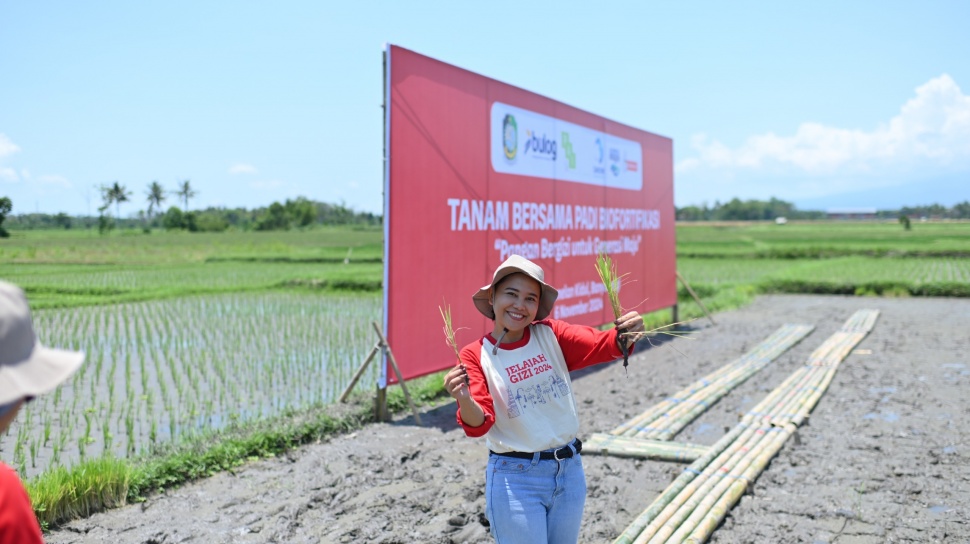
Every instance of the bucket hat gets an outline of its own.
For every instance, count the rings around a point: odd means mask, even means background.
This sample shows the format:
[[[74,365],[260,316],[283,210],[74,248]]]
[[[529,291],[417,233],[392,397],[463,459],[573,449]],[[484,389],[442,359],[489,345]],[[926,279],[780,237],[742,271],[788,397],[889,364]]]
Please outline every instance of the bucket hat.
[[[65,380],[78,369],[85,357],[83,353],[45,347],[38,340],[33,328],[30,310],[24,293],[19,287],[0,280],[0,405],[49,392]]]
[[[522,273],[536,280],[541,285],[541,291],[538,310],[535,317],[537,321],[545,318],[549,315],[558,296],[558,291],[544,281],[544,273],[541,267],[529,260],[519,255],[512,255],[494,271],[492,282],[479,289],[473,296],[473,301],[477,309],[489,319],[495,319],[494,311],[489,301],[491,290],[503,279],[512,273]]]

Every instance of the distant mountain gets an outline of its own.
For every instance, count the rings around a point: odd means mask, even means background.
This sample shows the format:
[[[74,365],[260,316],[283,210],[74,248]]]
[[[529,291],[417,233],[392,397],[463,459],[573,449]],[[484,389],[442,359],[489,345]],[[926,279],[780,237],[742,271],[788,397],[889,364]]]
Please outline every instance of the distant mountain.
[[[937,204],[947,207],[951,207],[958,203],[970,200],[970,174],[960,174],[951,176],[928,179],[899,186],[844,193],[794,201],[796,208],[801,211],[855,208],[874,208],[878,210],[897,210],[906,206],[910,207]]]

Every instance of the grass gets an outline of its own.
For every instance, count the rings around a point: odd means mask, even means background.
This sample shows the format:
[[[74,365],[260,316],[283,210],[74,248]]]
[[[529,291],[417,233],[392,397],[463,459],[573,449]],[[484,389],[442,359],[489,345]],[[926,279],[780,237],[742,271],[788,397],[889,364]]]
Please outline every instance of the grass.
[[[252,262],[342,262],[349,256],[351,261],[380,263],[383,255],[383,231],[381,227],[352,228],[348,227],[318,227],[304,230],[258,232],[229,231],[221,233],[198,233],[153,231],[147,235],[138,230],[115,231],[103,237],[93,230],[54,230],[16,231],[0,244],[0,264],[65,264],[69,265],[116,264],[122,266],[201,263],[209,261]]]
[[[777,259],[815,259],[856,255],[872,257],[970,257],[970,222],[915,223],[909,232],[894,222],[813,221],[778,225],[760,222],[742,222],[729,224],[679,223],[677,229],[677,251],[679,259],[697,257]]]
[[[939,296],[970,297],[970,258],[883,258],[859,256],[825,259],[774,260],[731,257],[717,258],[679,258],[677,267],[704,300],[722,289],[746,285],[762,293],[798,293],[879,296]]]
[[[260,232],[192,233],[155,231],[148,235],[135,231],[116,232],[102,238],[92,231],[22,231],[0,243],[0,278],[20,285],[27,294],[33,309],[78,307],[183,297],[191,295],[262,291],[299,288],[325,291],[380,292],[382,279],[383,231],[377,228],[322,227],[303,231]]]

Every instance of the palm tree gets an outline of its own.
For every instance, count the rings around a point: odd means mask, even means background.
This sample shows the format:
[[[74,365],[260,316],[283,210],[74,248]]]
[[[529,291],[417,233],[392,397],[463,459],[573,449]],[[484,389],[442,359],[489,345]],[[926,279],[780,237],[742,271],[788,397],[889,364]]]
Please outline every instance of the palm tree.
[[[181,185],[179,190],[175,192],[182,200],[184,203],[185,210],[188,211],[188,202],[190,198],[196,196],[197,192],[192,189],[190,185],[190,180],[184,180]]]
[[[166,199],[164,189],[157,181],[153,181],[149,186],[146,194],[148,203],[148,216],[151,218],[155,209],[160,210],[162,202]]]
[[[120,218],[120,203],[129,201],[129,197],[133,194],[123,185],[120,185],[116,180],[113,185],[108,190],[108,198],[116,204],[116,218]]]

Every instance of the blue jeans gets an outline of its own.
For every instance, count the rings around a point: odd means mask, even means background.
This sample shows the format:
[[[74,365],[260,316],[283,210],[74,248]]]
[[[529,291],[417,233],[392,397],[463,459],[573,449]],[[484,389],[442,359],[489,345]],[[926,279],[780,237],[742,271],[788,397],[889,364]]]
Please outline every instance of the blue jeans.
[[[585,476],[580,455],[561,460],[538,460],[538,455],[532,460],[490,454],[488,462],[486,477],[486,516],[490,524],[490,530],[498,544],[535,544],[540,543],[563,544],[578,542],[587,489]]]

